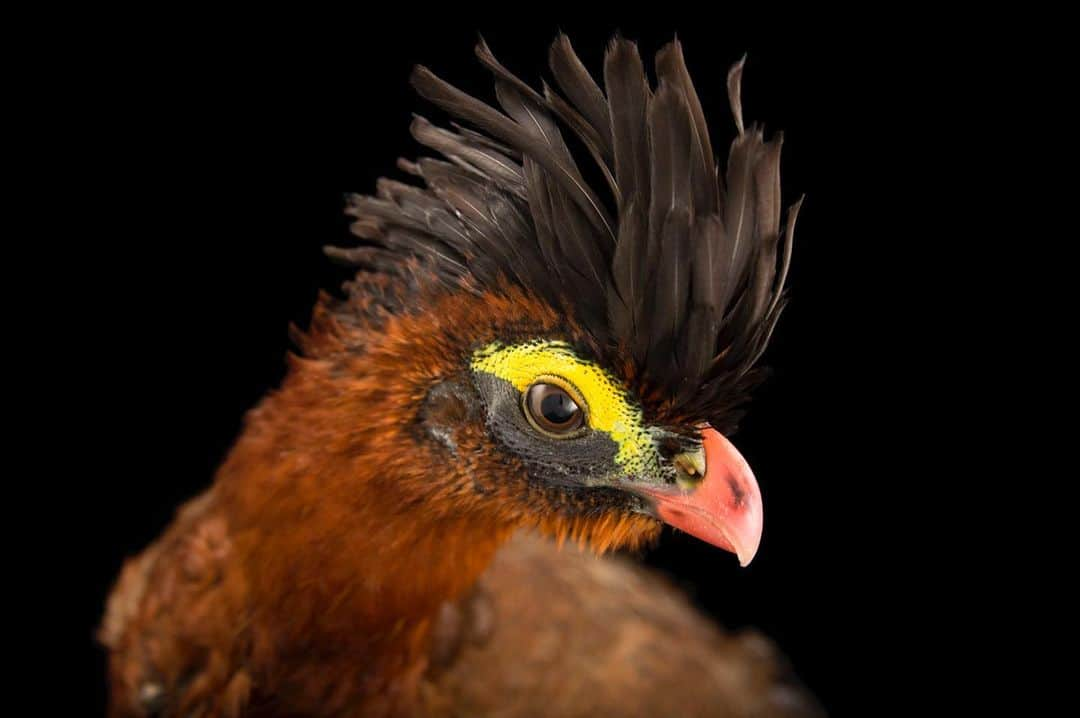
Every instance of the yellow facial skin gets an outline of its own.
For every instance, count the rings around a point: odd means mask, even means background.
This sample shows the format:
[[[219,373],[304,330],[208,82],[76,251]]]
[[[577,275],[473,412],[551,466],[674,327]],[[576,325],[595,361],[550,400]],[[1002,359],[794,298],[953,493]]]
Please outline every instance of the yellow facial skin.
[[[471,361],[472,370],[489,373],[506,381],[523,393],[535,382],[552,377],[563,380],[584,400],[587,424],[594,430],[606,433],[617,445],[616,463],[629,474],[642,473],[656,466],[658,456],[652,439],[645,426],[640,408],[633,404],[620,384],[605,370],[578,357],[566,342],[540,340],[509,346],[497,342],[477,351]]]

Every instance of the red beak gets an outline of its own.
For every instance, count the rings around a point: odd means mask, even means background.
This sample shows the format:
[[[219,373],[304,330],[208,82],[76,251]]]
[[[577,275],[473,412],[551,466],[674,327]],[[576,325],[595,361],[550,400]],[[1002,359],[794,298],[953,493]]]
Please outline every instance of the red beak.
[[[706,467],[704,479],[695,489],[687,491],[674,487],[660,487],[641,484],[634,487],[654,501],[657,514],[661,520],[702,540],[736,554],[741,565],[747,566],[758,551],[763,527],[763,510],[760,490],[750,467],[731,442],[709,426],[701,431],[704,448]]]

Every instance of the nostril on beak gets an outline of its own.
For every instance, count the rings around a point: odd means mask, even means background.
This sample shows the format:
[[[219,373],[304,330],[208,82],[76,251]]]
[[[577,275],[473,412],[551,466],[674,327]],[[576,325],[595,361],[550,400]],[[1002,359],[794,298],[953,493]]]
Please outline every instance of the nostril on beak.
[[[692,489],[697,487],[705,477],[706,469],[705,453],[703,448],[695,451],[679,453],[673,457],[672,462],[676,470],[676,481],[680,488],[687,489]]]

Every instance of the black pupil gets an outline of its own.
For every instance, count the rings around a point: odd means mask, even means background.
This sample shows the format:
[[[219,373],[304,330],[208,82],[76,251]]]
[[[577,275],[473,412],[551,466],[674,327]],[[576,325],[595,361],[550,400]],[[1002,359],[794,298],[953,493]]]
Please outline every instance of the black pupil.
[[[556,425],[566,424],[572,420],[578,410],[576,403],[564,392],[560,390],[551,390],[541,399],[541,413],[546,420]]]

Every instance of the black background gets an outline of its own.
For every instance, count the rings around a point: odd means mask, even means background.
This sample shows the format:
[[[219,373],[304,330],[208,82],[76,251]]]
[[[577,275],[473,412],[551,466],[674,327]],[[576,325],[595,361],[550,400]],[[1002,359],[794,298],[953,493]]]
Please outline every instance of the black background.
[[[123,559],[152,542],[179,503],[204,489],[240,428],[243,413],[283,376],[289,321],[304,325],[318,289],[334,290],[347,275],[323,257],[321,246],[349,241],[342,195],[373,190],[376,177],[395,173],[394,160],[420,152],[407,130],[412,111],[445,119],[414,96],[406,81],[412,64],[421,62],[464,89],[492,101],[489,77],[471,54],[479,30],[505,65],[535,84],[546,71],[546,48],[559,28],[566,30],[588,66],[598,74],[606,40],[616,29],[639,42],[647,59],[678,31],[719,149],[732,137],[724,85],[727,68],[747,51],[743,101],[746,117],[785,132],[783,190],[788,200],[807,194],[796,237],[790,304],[766,358],[775,375],[757,394],[736,441],[762,484],[766,510],[764,543],[750,568],[688,537],[669,534],[644,559],[674,576],[703,608],[729,627],[757,626],[779,643],[808,685],[834,714],[874,714],[930,681],[918,659],[900,661],[928,597],[925,570],[900,558],[921,536],[910,525],[929,519],[929,502],[912,501],[912,483],[934,480],[915,447],[921,430],[905,421],[921,402],[916,376],[930,361],[923,348],[936,340],[922,316],[936,272],[918,241],[932,193],[949,171],[933,161],[928,128],[956,128],[952,109],[989,78],[977,53],[943,57],[934,24],[894,25],[899,19],[866,20],[855,31],[834,17],[813,18],[823,29],[799,33],[801,20],[777,26],[767,18],[710,22],[672,8],[669,12],[591,22],[565,17],[435,16],[419,12],[405,19],[332,18],[317,29],[284,16],[239,19],[158,17],[88,42],[84,62],[72,57],[73,92],[62,100],[81,119],[74,128],[80,179],[75,194],[90,198],[83,221],[61,231],[96,238],[79,263],[78,289],[69,288],[67,340],[89,348],[79,368],[87,394],[76,403],[81,465],[91,481],[79,481],[71,502],[88,509],[78,544],[79,594],[74,603],[77,701],[91,714],[104,704],[104,657],[91,638],[109,587]]]

